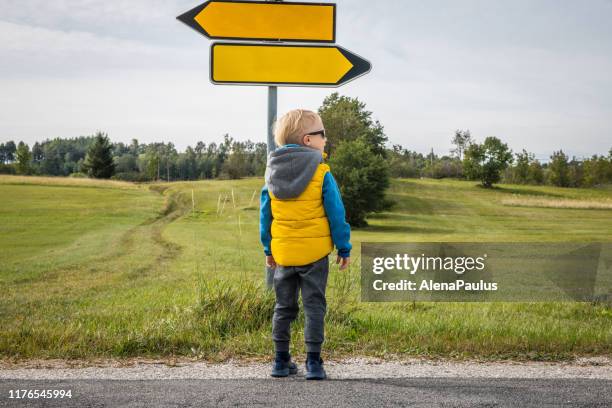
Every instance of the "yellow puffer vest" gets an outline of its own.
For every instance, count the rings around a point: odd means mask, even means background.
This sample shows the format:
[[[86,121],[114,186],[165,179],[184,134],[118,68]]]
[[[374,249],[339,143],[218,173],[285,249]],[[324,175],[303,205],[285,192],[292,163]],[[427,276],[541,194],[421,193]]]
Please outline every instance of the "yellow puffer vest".
[[[323,204],[322,191],[324,175],[331,170],[328,165],[320,162],[311,180],[303,192],[297,198],[279,199],[270,191],[272,217],[271,232],[271,252],[276,262],[283,266],[299,266],[308,264],[318,260],[332,252],[333,246],[329,224]]]

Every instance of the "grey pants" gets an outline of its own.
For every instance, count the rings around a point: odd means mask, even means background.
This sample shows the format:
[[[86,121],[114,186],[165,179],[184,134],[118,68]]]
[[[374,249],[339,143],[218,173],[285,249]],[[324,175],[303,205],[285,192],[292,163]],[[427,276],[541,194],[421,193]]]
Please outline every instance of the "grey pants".
[[[305,323],[304,334],[307,352],[320,352],[324,337],[324,319],[327,305],[325,295],[329,267],[328,255],[314,262],[303,266],[283,266],[277,265],[274,272],[274,286],[276,297],[276,302],[274,311],[272,336],[276,351],[289,351],[290,333],[290,324],[297,316],[299,310],[298,301],[299,290],[301,291],[305,317]]]

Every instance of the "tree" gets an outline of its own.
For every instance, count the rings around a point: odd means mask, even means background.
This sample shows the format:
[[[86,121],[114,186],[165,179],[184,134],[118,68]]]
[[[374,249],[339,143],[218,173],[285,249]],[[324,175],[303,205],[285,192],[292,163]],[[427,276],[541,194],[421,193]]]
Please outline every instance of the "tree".
[[[9,163],[13,162],[15,158],[14,156],[16,152],[16,146],[14,142],[15,141],[9,141],[0,145],[0,159],[2,163]]]
[[[202,155],[206,149],[206,145],[204,142],[200,141],[198,141],[194,150],[198,156],[198,157]]]
[[[533,184],[542,184],[544,181],[544,174],[542,166],[540,162],[536,158],[529,164],[528,175],[528,183]]]
[[[396,178],[419,177],[423,168],[425,167],[425,159],[421,153],[413,152],[404,148],[398,144],[394,144],[387,154],[390,172],[390,176]]]
[[[32,157],[32,155],[30,151],[29,146],[22,141],[20,141],[18,147],[17,147],[15,156],[17,161],[16,166],[16,170],[18,174],[30,174],[31,168],[30,164]]]
[[[550,183],[557,186],[564,187],[569,186],[569,170],[568,157],[564,154],[562,150],[553,152],[553,153],[550,157],[551,161],[549,165],[549,175]]]
[[[129,147],[129,153],[135,157],[137,157],[142,151],[140,147],[140,145],[137,139],[135,138],[133,138]]]
[[[198,154],[198,177],[209,179],[214,178],[216,175],[215,165],[217,161],[218,151],[217,145],[214,141],[206,147],[206,153],[202,149],[202,154]]]
[[[326,130],[327,140],[326,150],[331,158],[335,150],[342,141],[350,141],[358,138],[362,138],[374,153],[386,157],[385,145],[387,138],[384,133],[383,127],[378,120],[372,121],[372,112],[365,110],[366,105],[357,98],[352,98],[345,96],[340,96],[336,91],[324,99],[323,104],[318,110]]]
[[[370,213],[384,210],[389,208],[391,204],[384,196],[385,191],[389,186],[389,170],[387,162],[382,156],[373,152],[365,139],[361,138],[354,140],[345,140],[339,143],[329,162],[334,176],[339,185],[346,210],[347,222],[353,226],[358,227],[367,225],[365,218]]]
[[[573,156],[571,161],[568,162],[568,187],[581,187],[584,183],[584,175],[583,162],[579,160],[574,156]]]
[[[115,173],[115,166],[112,155],[112,147],[106,133],[98,132],[94,135],[94,142],[90,147],[83,163],[82,168],[90,177],[99,178],[109,178]]]
[[[164,161],[164,166],[166,170],[166,176],[168,183],[171,179],[171,172],[173,172],[178,154],[173,143],[171,142],[165,144],[162,143],[162,149]]]
[[[247,175],[248,168],[247,153],[244,142],[233,141],[231,147],[228,158],[223,162],[223,172],[231,179],[238,179]]]
[[[63,158],[61,152],[61,148],[60,143],[56,140],[46,140],[43,144],[43,160],[40,167],[43,174],[52,175],[62,175],[63,161],[62,163]]]
[[[152,143],[146,146],[145,151],[144,158],[141,163],[142,167],[141,171],[145,173],[145,177],[150,180],[158,180],[160,175],[160,161],[161,163],[159,143]]]
[[[213,156],[214,163],[213,168],[213,177],[219,177],[222,173],[224,163],[230,153],[232,144],[234,140],[229,134],[224,134],[222,143],[220,143],[218,147],[213,143],[208,148],[216,148],[215,152]]]
[[[486,138],[482,144],[475,143],[471,143],[465,152],[463,163],[464,172],[469,179],[480,180],[484,187],[489,188],[500,180],[500,174],[513,160],[511,151],[506,144],[496,137],[491,136]]]
[[[267,143],[259,142],[254,144],[253,152],[250,156],[249,165],[249,175],[258,176],[263,176],[265,172],[267,161]]]
[[[612,183],[612,148],[607,157],[603,155],[600,156],[594,155],[589,159],[584,160],[583,164],[584,174],[584,185],[589,187],[608,183]]]
[[[459,160],[463,160],[463,155],[466,149],[472,142],[471,135],[469,129],[465,131],[460,130],[456,130],[453,138],[451,142],[456,147],[450,151],[454,154]]]
[[[126,153],[119,156],[114,157],[115,163],[115,171],[118,173],[125,173],[134,172],[138,171],[138,168],[135,155],[129,154],[130,153]]]
[[[35,163],[40,163],[44,158],[44,152],[42,146],[37,142],[35,142],[32,148],[32,158]]]
[[[179,177],[183,179],[192,180],[196,179],[198,177],[197,170],[197,157],[196,153],[192,147],[188,146],[184,154],[180,155],[178,163],[179,173]]]
[[[526,151],[524,148],[521,153],[515,153],[516,160],[516,164],[513,170],[512,181],[516,183],[524,184],[528,182],[529,174],[529,169],[530,163],[535,160],[535,155]]]

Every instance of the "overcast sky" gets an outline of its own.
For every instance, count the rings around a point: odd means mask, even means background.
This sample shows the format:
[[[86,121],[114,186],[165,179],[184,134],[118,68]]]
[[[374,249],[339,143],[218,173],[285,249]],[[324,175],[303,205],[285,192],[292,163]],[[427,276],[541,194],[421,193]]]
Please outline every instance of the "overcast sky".
[[[339,88],[279,88],[279,113],[297,107],[316,110],[325,96],[336,90],[342,94],[359,98],[383,125],[390,142],[421,152],[448,153],[454,129],[468,129],[479,142],[491,135],[499,137],[516,151],[526,148],[542,160],[558,149],[579,157],[606,153],[612,144],[612,0],[445,1],[393,1],[337,0],[337,43],[373,62],[372,72]],[[224,132],[240,140],[266,141],[267,87],[221,86],[209,83],[208,56],[210,41],[176,20],[176,16],[202,2],[184,0],[0,0],[0,141],[22,140],[30,144],[47,138],[89,135],[98,130],[106,131],[113,141],[172,141],[180,150],[201,140],[205,142],[220,141]]]

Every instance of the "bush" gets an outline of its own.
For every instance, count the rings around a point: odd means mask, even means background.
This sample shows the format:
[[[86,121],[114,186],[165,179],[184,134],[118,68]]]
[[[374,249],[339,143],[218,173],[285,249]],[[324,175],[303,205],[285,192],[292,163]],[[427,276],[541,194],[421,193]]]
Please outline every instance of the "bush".
[[[428,162],[423,172],[423,175],[429,177],[437,179],[453,177],[462,177],[463,174],[461,162],[456,159],[451,159],[445,156],[445,157],[439,159],[435,159],[432,166],[430,162]]]
[[[350,225],[358,227],[368,225],[365,219],[368,213],[386,210],[392,203],[384,197],[385,190],[389,187],[389,170],[387,162],[379,155],[374,153],[363,139],[359,138],[353,141],[343,141],[338,144],[334,154],[330,159],[330,164],[334,177],[337,181],[342,194],[347,216],[347,221]]]
[[[474,143],[470,144],[465,153],[463,164],[464,172],[468,179],[476,180],[480,180],[482,185],[488,188],[499,181],[501,177],[500,173],[505,170],[512,161],[512,153],[508,146],[499,139],[495,137],[487,137],[482,144]]]
[[[539,161],[535,160],[530,163],[528,171],[528,183],[533,184],[543,184],[544,180],[544,172],[542,166]]]

